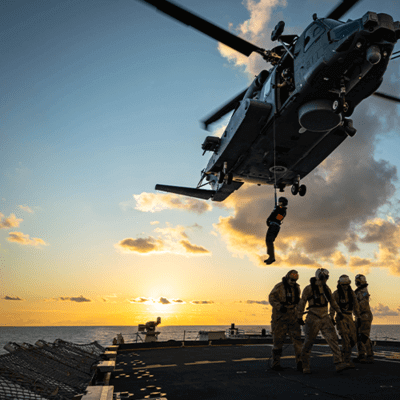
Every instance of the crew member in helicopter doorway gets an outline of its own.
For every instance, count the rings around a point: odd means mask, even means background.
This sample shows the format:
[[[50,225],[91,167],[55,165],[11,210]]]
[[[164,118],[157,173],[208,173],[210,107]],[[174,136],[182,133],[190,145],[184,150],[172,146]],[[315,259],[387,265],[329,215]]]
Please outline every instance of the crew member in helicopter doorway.
[[[283,197],[279,197],[277,205],[268,218],[266,222],[268,229],[266,235],[266,241],[267,253],[269,258],[264,261],[268,266],[274,262],[275,262],[275,257],[274,242],[280,230],[280,227],[284,218],[285,219],[288,202],[287,198]]]

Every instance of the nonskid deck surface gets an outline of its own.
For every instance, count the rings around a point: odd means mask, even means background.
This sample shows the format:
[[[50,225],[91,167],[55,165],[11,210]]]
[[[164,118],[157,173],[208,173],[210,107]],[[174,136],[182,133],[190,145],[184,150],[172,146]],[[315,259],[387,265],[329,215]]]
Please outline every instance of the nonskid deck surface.
[[[230,345],[200,345],[197,341],[196,346],[147,348],[141,346],[128,344],[120,346],[117,358],[116,370],[110,382],[114,387],[114,392],[121,393],[121,398],[139,399],[150,398],[165,398],[169,400],[206,399],[220,400],[241,399],[309,399],[313,398],[328,399],[396,399],[400,390],[400,349],[399,344],[391,346],[375,346],[375,364],[356,364],[356,368],[336,374],[331,351],[327,345],[314,345],[311,360],[312,375],[304,375],[296,370],[293,348],[290,344],[284,348],[281,364],[286,369],[282,372],[270,371],[272,344]]]

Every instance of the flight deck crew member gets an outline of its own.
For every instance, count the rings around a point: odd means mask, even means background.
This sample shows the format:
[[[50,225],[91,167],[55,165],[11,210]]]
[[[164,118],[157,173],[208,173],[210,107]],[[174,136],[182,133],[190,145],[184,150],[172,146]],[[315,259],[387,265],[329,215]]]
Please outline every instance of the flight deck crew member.
[[[280,364],[280,360],[284,341],[287,335],[290,337],[294,347],[296,361],[298,370],[302,370],[300,355],[302,347],[301,338],[301,329],[297,319],[297,306],[300,300],[300,286],[296,283],[299,277],[298,272],[294,270],[290,270],[281,280],[283,281],[275,285],[269,295],[269,302],[273,308],[272,312],[271,329],[273,337],[273,363],[271,369],[278,371],[284,370]]]
[[[370,338],[371,324],[372,324],[373,316],[371,311],[369,302],[370,296],[367,288],[368,284],[365,275],[359,274],[355,276],[355,281],[357,288],[355,292],[360,310],[360,317],[356,321],[358,340],[357,342],[358,356],[354,361],[364,363],[373,363],[374,361],[372,345]]]
[[[342,357],[348,368],[353,368],[355,367],[351,360],[351,355],[352,349],[357,342],[357,337],[356,326],[353,317],[353,312],[356,318],[360,317],[358,302],[355,294],[350,285],[351,281],[348,275],[341,275],[338,281],[337,289],[333,294],[333,298],[338,305],[343,315],[343,319],[338,318],[336,319],[337,329],[342,339]],[[330,309],[330,314],[331,318],[334,323],[335,310],[332,306]]]
[[[288,200],[284,197],[280,197],[278,200],[278,204],[272,212],[268,218],[266,222],[268,228],[266,236],[266,241],[267,253],[269,256],[268,260],[263,261],[268,265],[272,264],[275,260],[274,242],[280,230],[280,226],[282,222],[286,215]]]
[[[328,314],[328,304],[336,310],[339,319],[343,318],[342,312],[333,297],[330,288],[325,284],[329,276],[329,271],[325,269],[320,268],[316,271],[315,278],[310,278],[310,285],[306,286],[302,294],[298,307],[298,320],[301,325],[305,325],[304,329],[305,339],[302,350],[301,355],[303,367],[303,373],[307,374],[311,373],[310,366],[310,355],[313,344],[320,330],[331,349],[333,353],[333,357],[337,372],[344,370],[346,368],[346,364],[342,362],[342,357],[335,329],[331,319]],[[309,303],[308,312],[305,323],[302,318],[307,301]]]

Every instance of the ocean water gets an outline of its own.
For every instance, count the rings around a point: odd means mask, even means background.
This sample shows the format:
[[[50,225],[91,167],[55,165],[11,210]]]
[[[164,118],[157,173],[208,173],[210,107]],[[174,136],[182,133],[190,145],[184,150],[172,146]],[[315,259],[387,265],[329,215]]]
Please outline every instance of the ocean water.
[[[96,341],[105,347],[111,345],[114,337],[120,332],[125,339],[125,343],[134,342],[137,340],[137,326],[83,326],[71,327],[0,327],[0,355],[8,352],[3,348],[8,342],[25,343],[35,344],[39,340],[44,340],[51,343],[57,339],[61,339],[79,344],[84,344]],[[230,327],[226,325],[215,325],[211,326],[161,326],[157,327],[157,331],[161,332],[159,336],[159,341],[176,340],[196,340],[199,330],[222,330],[224,331]],[[377,340],[396,340],[400,341],[400,325],[372,325],[371,338]],[[270,331],[270,325],[256,326],[243,326],[237,325],[236,327],[250,333],[261,333],[262,328]]]

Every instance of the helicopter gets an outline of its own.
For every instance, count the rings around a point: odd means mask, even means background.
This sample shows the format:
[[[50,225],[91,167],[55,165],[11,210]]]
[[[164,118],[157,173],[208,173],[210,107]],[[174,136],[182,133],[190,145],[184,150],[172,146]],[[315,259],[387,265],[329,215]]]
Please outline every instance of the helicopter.
[[[201,179],[195,188],[156,184],[156,190],[208,200],[221,202],[245,183],[261,185],[272,185],[281,192],[290,185],[292,195],[304,196],[308,188],[301,181],[332,153],[346,138],[354,136],[357,132],[350,117],[359,103],[372,95],[400,104],[400,98],[377,91],[382,81],[390,60],[400,57],[399,52],[393,53],[394,46],[400,38],[400,21],[395,22],[390,15],[368,11],[359,19],[343,22],[338,20],[360,0],[344,0],[324,18],[313,15],[311,24],[299,35],[284,35],[285,22],[279,21],[271,35],[271,41],[280,43],[270,50],[263,49],[225,30],[172,2],[165,0],[140,0],[179,21],[198,30],[248,57],[255,51],[272,67],[261,71],[247,88],[203,120],[204,130],[233,110],[228,124],[221,137],[207,136],[202,144],[203,156],[207,151],[212,153],[206,166],[201,172]],[[212,189],[203,189],[208,184]]]

